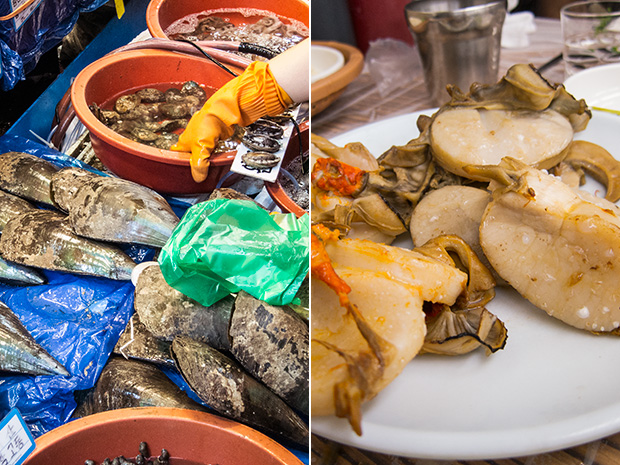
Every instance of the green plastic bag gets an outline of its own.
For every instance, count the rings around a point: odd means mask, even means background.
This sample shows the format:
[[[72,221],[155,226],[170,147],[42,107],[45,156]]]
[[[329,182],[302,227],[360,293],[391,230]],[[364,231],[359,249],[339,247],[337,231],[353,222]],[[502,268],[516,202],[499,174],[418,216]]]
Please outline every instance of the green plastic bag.
[[[204,305],[209,306],[228,295],[243,290],[256,298],[274,305],[285,305],[292,302],[309,268],[309,241],[310,227],[308,214],[298,219],[292,214],[271,214],[254,203],[246,200],[216,199],[196,204],[188,209],[159,255],[158,261],[164,277],[169,285]]]

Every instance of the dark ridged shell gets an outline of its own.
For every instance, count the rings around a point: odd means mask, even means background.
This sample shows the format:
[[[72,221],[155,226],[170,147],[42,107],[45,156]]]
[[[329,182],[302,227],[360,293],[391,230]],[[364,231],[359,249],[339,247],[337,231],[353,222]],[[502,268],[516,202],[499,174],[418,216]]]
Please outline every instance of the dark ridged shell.
[[[270,305],[253,297],[244,291],[240,291],[236,299],[229,333],[232,341],[231,352],[234,356],[248,372],[260,380],[295,409],[307,413],[309,408],[309,333],[308,326],[300,317],[287,307]]]
[[[286,403],[262,384],[245,372],[237,363],[206,344],[179,335],[172,343],[172,354],[179,370],[187,382],[201,400],[223,415],[246,424],[287,442],[307,448],[309,444],[309,432],[307,426]]]
[[[153,335],[164,340],[172,341],[176,335],[184,335],[207,343],[212,346],[225,350],[230,349],[230,342],[228,336],[228,329],[235,298],[228,296],[207,308],[168,285],[161,272],[159,265],[155,264],[144,269],[138,278],[135,292],[134,307],[139,316],[140,320]]]
[[[79,417],[110,410],[135,407],[169,407],[205,411],[209,410],[195,402],[165,375],[162,371],[152,364],[135,360],[126,360],[120,357],[112,357],[105,366],[95,386],[80,403],[74,416]]]

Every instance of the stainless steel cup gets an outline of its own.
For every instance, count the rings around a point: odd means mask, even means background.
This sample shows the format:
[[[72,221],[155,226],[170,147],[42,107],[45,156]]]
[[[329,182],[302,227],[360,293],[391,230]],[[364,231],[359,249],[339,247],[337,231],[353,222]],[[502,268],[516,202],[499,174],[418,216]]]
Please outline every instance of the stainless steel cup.
[[[441,105],[449,99],[446,89],[446,84],[454,84],[466,93],[473,82],[489,84],[497,82],[501,43],[501,32],[506,14],[506,0],[415,0],[405,5],[405,17],[418,49],[424,69],[425,82],[435,105]]]

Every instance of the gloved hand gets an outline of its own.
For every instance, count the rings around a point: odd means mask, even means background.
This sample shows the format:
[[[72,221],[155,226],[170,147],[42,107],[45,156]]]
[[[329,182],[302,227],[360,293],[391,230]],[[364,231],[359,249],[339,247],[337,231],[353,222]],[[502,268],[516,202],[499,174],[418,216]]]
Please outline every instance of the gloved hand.
[[[202,182],[207,178],[209,163],[209,156],[219,140],[229,138],[233,132],[233,125],[247,126],[263,116],[274,116],[281,113],[293,103],[291,99],[275,80],[269,69],[269,63],[256,61],[250,64],[242,74],[227,83],[211,96],[201,109],[193,115],[184,131],[180,136],[178,143],[173,146],[171,150],[191,152],[190,164],[193,178],[196,182]]]

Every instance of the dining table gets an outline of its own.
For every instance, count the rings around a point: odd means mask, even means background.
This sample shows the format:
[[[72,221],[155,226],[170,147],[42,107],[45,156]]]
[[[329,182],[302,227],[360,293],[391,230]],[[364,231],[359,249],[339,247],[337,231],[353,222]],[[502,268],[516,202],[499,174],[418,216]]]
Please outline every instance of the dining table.
[[[318,465],[550,465],[620,465],[620,433],[598,439],[559,450],[550,450],[526,456],[483,459],[454,459],[401,456],[383,453],[337,442],[313,431],[311,442],[311,465]],[[330,139],[350,131],[397,116],[434,108],[425,86],[421,67],[407,79],[399,82],[388,92],[380,88],[376,79],[369,71],[367,62],[361,73],[329,107],[316,115],[312,115],[312,133]],[[535,30],[529,33],[527,46],[516,48],[501,48],[499,71],[500,78],[513,64],[527,63],[541,69],[541,75],[551,83],[560,85],[565,79],[564,64],[561,59],[562,43],[560,21],[556,19],[535,17],[534,22]]]

